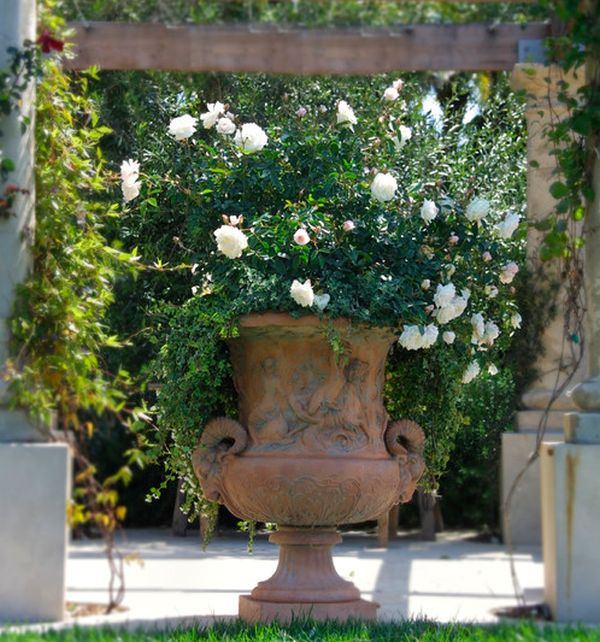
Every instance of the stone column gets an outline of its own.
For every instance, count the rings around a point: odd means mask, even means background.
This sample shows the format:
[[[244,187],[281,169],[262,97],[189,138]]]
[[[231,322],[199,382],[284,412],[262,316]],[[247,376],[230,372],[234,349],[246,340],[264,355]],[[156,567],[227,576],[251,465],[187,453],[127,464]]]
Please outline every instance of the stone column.
[[[595,200],[587,208],[584,228],[585,246],[585,260],[584,273],[587,314],[586,318],[588,343],[586,357],[589,377],[573,390],[572,397],[580,411],[566,414],[564,426],[565,444],[544,444],[541,455],[542,490],[543,545],[545,584],[545,599],[555,619],[562,621],[579,621],[600,623],[600,551],[597,534],[600,530],[600,484],[598,480],[600,465],[600,160],[596,152],[600,132],[595,132],[596,140],[589,142],[594,161],[592,177]],[[600,88],[600,59],[587,63],[588,82]]]
[[[65,571],[67,535],[65,512],[69,486],[70,472],[69,452],[65,444],[43,442],[44,435],[29,419],[25,409],[7,408],[9,383],[0,378],[0,622],[40,621],[59,620],[64,616]],[[34,143],[34,83],[23,95],[21,113],[30,117],[32,124],[22,135],[18,113],[0,119],[0,144],[4,157],[13,160],[16,167],[7,180],[28,192],[18,195],[9,219],[0,219],[0,373],[9,354],[9,322],[13,309],[15,287],[26,278],[31,268],[30,245],[33,238],[35,218]],[[22,47],[25,39],[36,40],[36,0],[0,0],[0,68],[5,68],[9,58],[6,51],[9,46]],[[0,185],[0,193],[4,193],[5,185]]]
[[[542,220],[553,210],[555,202],[549,191],[550,186],[557,178],[553,175],[557,162],[550,153],[551,147],[542,134],[547,124],[566,117],[566,107],[556,99],[560,88],[558,83],[563,80],[569,84],[569,91],[573,96],[584,81],[581,73],[578,78],[571,74],[565,76],[560,67],[535,64],[517,64],[512,75],[512,87],[526,93],[527,101],[525,113],[528,133],[527,159],[536,163],[535,167],[528,165],[527,184],[527,216],[530,221]],[[575,359],[568,346],[563,356],[564,293],[558,291],[556,301],[556,315],[546,328],[542,337],[543,352],[534,365],[541,375],[524,394],[521,401],[522,410],[517,413],[516,432],[503,434],[502,453],[502,492],[503,506],[514,479],[525,466],[536,445],[536,436],[540,420],[551,399],[554,388],[563,382]],[[541,544],[541,527],[539,481],[539,467],[536,461],[527,471],[513,496],[510,514],[510,539],[513,544]],[[565,392],[551,405],[546,428],[547,439],[561,441],[564,414],[575,409],[572,399]],[[532,273],[542,268],[550,278],[556,275],[557,266],[553,263],[544,266],[538,257],[543,234],[530,226],[528,233],[527,254],[529,267]],[[571,386],[582,380],[585,369],[583,364],[576,370]],[[508,539],[505,522],[503,535]]]

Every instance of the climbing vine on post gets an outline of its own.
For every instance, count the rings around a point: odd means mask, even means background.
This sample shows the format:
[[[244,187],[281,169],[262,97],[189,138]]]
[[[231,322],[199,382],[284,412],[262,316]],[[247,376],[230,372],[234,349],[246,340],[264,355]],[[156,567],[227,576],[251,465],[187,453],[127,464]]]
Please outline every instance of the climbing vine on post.
[[[62,29],[62,22],[51,14],[53,3],[49,0],[40,6],[40,21],[44,28],[37,44],[26,42],[22,50],[12,49],[10,68],[0,74],[7,91],[0,96],[0,109],[6,114],[19,110],[20,96],[33,78],[38,78],[35,129],[36,151],[36,234],[28,239],[33,265],[32,273],[18,288],[11,326],[12,356],[4,365],[2,375],[9,382],[13,405],[26,407],[39,424],[50,425],[52,418],[58,429],[48,436],[69,442],[75,463],[74,488],[68,515],[71,526],[85,525],[101,534],[111,569],[107,613],[118,605],[124,596],[123,560],[115,545],[114,533],[125,518],[125,507],[119,503],[118,487],[131,479],[133,465],[144,465],[144,456],[137,446],[126,452],[126,462],[110,476],[100,480],[89,447],[97,417],[111,413],[135,431],[146,416],[141,408],[133,408],[128,404],[129,378],[126,371],[108,372],[103,357],[106,351],[120,348],[120,341],[109,333],[104,319],[113,300],[113,287],[118,277],[138,268],[136,252],[127,253],[107,243],[103,230],[109,220],[119,215],[119,206],[106,202],[106,190],[113,178],[106,169],[98,142],[111,130],[100,125],[94,104],[88,94],[88,82],[94,69],[73,79],[63,72],[60,58],[43,54],[62,50],[62,40],[51,35]],[[3,158],[1,167],[3,180],[14,169],[14,160]],[[14,198],[0,201],[4,216],[10,216]],[[6,187],[13,197],[20,187]],[[23,120],[24,129],[32,124]]]

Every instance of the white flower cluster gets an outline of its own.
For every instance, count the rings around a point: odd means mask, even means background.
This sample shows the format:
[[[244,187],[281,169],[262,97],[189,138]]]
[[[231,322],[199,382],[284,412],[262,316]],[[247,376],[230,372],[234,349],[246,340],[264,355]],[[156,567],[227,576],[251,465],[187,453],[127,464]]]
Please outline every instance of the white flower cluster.
[[[422,329],[417,325],[406,325],[399,338],[399,342],[405,349],[410,350],[427,349],[433,346],[437,340],[439,334],[439,330],[435,324],[429,324]]]
[[[465,214],[466,218],[470,221],[479,223],[486,217],[489,212],[490,207],[490,203],[485,199],[480,198],[476,198],[470,202],[466,209]]]
[[[495,225],[494,229],[496,233],[499,237],[503,239],[507,239],[511,238],[514,233],[519,226],[520,216],[516,213],[512,212],[508,212],[503,220]]]
[[[384,91],[383,98],[384,101],[391,102],[395,101],[399,96],[399,94],[402,89],[404,84],[401,79],[397,79]]]
[[[511,262],[504,266],[499,276],[501,282],[505,284],[510,284],[513,280],[519,270],[518,266],[515,262]]]
[[[314,299],[314,293],[311,282],[308,278],[304,283],[300,283],[298,280],[294,280],[289,291],[291,296],[297,304],[303,307],[309,307],[313,305]]]
[[[425,311],[433,321],[427,325],[405,325],[398,341],[407,350],[430,349],[440,337],[449,346],[457,340],[457,333],[448,329],[442,332],[441,327],[462,316],[469,304],[471,293],[465,287],[458,293],[455,284],[450,280],[460,264],[453,253],[461,241],[467,241],[467,237],[450,231],[446,246],[447,255],[439,273],[440,280]],[[207,104],[207,111],[198,117],[205,129],[215,129],[218,134],[231,137],[235,145],[245,153],[255,153],[263,149],[269,142],[266,132],[256,123],[236,124],[236,116],[229,112],[227,104],[218,101]],[[240,258],[248,246],[248,238],[242,230],[243,217],[223,215],[224,224],[213,232],[219,252],[230,259]],[[470,317],[472,354],[491,348],[501,332],[499,325],[477,312]],[[302,281],[294,279],[288,291],[291,297],[300,307],[323,311],[331,301],[328,293],[315,293],[310,279]],[[366,167],[364,173],[373,175],[370,187],[371,198],[381,203],[389,203],[397,197],[398,183],[396,176],[387,171],[380,171]],[[386,110],[380,121],[386,125],[388,138],[398,153],[412,137],[412,130]],[[123,195],[126,202],[136,197],[140,190],[138,161],[123,161],[121,169]],[[170,120],[169,133],[176,141],[186,140],[196,132],[198,120],[187,113]],[[497,239],[509,240],[520,225],[520,214],[508,211],[491,229]],[[482,226],[490,211],[490,201],[476,196],[467,205],[464,215],[468,222]],[[425,226],[430,226],[439,216],[442,205],[447,206],[447,201],[425,199],[421,203],[419,214]],[[352,130],[358,122],[355,112],[346,100],[340,99],[336,105],[336,123]],[[301,222],[293,234],[293,242],[302,248],[318,241],[319,229]],[[510,284],[519,270],[517,264],[511,261],[499,269],[498,278],[501,284]],[[383,92],[382,101],[391,103],[397,100],[403,87],[402,80],[396,80]],[[475,358],[463,372],[462,383],[470,383],[480,372],[480,364]],[[499,295],[499,288],[492,282],[482,286],[482,293],[491,300]],[[430,260],[435,254],[434,248],[423,243],[420,251]],[[520,327],[522,319],[516,311],[509,320],[514,330]],[[309,107],[299,105],[294,113],[301,120],[309,113]],[[350,234],[356,226],[353,220],[345,220],[341,230]],[[422,279],[420,286],[424,293],[433,288],[432,279]],[[480,258],[487,264],[494,260],[490,251],[485,251]],[[487,369],[491,375],[499,371],[494,364],[488,364]],[[326,113],[328,109],[321,104],[314,112]]]
[[[344,100],[340,100],[337,105],[337,111],[336,120],[337,124],[347,125],[351,129],[353,129],[353,126],[357,123],[357,119],[353,110],[351,106]]]
[[[460,295],[456,295],[456,289],[453,283],[451,282],[446,285],[438,284],[434,298],[434,302],[436,309],[433,314],[439,324],[444,325],[462,315],[466,308],[470,297],[470,293],[468,289],[463,289]]]
[[[412,131],[410,127],[404,125],[400,125],[398,129],[398,133],[393,135],[390,137],[394,145],[396,152],[400,152],[400,151],[412,137]],[[391,125],[392,131],[395,131],[393,125]]]
[[[184,114],[184,115],[171,119],[168,130],[169,134],[175,138],[178,141],[184,140],[190,138],[196,131],[197,119],[188,114]]]
[[[124,201],[128,202],[134,199],[139,195],[141,184],[139,180],[139,172],[140,166],[139,162],[131,159],[122,161],[120,170],[121,176],[121,185]]]
[[[425,199],[420,211],[421,217],[427,225],[433,221],[436,217],[439,211],[434,201]]]
[[[216,239],[218,248],[224,255],[231,259],[238,258],[242,255],[243,250],[247,248],[248,244],[247,238],[243,232],[233,225],[223,225],[213,232]]]
[[[234,140],[238,147],[249,153],[253,153],[262,150],[266,145],[268,141],[268,137],[262,128],[258,125],[254,123],[248,123],[243,125],[235,134]]]
[[[473,360],[468,366],[463,375],[461,382],[467,384],[474,380],[479,374],[481,370],[478,361]]]
[[[322,294],[315,294],[311,282],[309,278],[303,283],[297,280],[294,280],[290,288],[290,295],[297,304],[303,307],[310,307],[314,306],[317,310],[322,311],[326,308],[330,300],[330,295],[326,293]]]
[[[371,194],[374,199],[383,202],[391,201],[394,197],[397,189],[397,180],[390,174],[381,172],[376,174],[371,185]]]
[[[480,312],[472,315],[471,320],[472,330],[473,328],[471,343],[481,346],[492,346],[494,342],[500,334],[500,330],[497,324],[492,321],[485,321],[483,316]]]
[[[227,111],[226,106],[218,101],[214,103],[207,103],[207,111],[199,116],[205,129],[210,129],[214,127],[219,134],[233,136],[236,144],[239,148],[249,153],[260,151],[267,145],[268,138],[264,130],[255,123],[245,123],[238,129],[234,121],[235,115]],[[171,119],[169,126],[169,134],[179,141],[190,138],[196,131],[197,119],[188,114]]]

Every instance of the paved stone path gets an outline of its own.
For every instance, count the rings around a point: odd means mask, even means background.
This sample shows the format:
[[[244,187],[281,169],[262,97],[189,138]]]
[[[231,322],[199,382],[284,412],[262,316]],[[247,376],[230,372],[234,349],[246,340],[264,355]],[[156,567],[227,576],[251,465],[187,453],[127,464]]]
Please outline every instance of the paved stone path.
[[[342,576],[355,582],[364,597],[381,603],[379,617],[386,620],[410,617],[424,617],[438,621],[489,622],[496,620],[490,609],[516,604],[507,554],[503,545],[477,542],[467,533],[443,533],[437,542],[425,542],[405,537],[392,541],[387,549],[377,548],[375,538],[361,533],[347,534],[342,545],[335,547],[334,563]],[[238,595],[249,592],[258,581],[268,578],[276,566],[276,547],[268,543],[265,535],[258,535],[252,555],[247,554],[245,534],[232,534],[214,538],[206,551],[202,550],[197,537],[177,538],[162,530],[127,531],[127,541],[121,546],[124,553],[138,553],[142,562],[130,562],[126,568],[127,593],[124,603],[128,610],[108,616],[92,616],[79,619],[79,624],[127,622],[131,625],[144,624],[149,626],[202,621],[236,615]],[[77,541],[71,545],[67,571],[67,599],[73,602],[105,602],[108,573],[100,541]],[[519,547],[515,556],[517,574],[528,602],[541,601],[543,582],[541,552],[538,547]]]

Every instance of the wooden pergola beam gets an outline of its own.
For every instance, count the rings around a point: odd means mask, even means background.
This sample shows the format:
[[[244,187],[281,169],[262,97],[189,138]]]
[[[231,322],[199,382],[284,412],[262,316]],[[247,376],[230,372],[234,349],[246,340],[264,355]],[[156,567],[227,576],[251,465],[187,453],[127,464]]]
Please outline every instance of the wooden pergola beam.
[[[494,71],[511,69],[518,61],[518,45],[520,40],[541,40],[549,35],[549,24],[533,23],[526,26],[511,24],[419,24],[385,28],[339,28],[317,29],[245,25],[192,25],[174,26],[146,23],[131,24],[94,22],[86,25],[72,24],[75,29],[75,58],[68,63],[69,69],[78,70],[94,65],[106,70],[160,70],[198,72],[259,72],[306,75],[329,74],[336,75],[369,74],[390,71]]]

